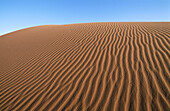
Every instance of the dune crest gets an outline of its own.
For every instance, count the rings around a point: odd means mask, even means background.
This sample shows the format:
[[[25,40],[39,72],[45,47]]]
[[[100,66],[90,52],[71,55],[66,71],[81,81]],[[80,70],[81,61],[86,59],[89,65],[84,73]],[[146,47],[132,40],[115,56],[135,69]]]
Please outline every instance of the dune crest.
[[[170,42],[170,23],[89,23],[85,24],[61,25],[34,27],[14,32],[0,37],[0,93],[1,97],[0,104],[0,110],[31,110],[53,110],[57,111],[66,110],[71,110],[118,111],[126,111],[130,110],[137,111],[152,111],[160,110],[168,111],[170,107]]]

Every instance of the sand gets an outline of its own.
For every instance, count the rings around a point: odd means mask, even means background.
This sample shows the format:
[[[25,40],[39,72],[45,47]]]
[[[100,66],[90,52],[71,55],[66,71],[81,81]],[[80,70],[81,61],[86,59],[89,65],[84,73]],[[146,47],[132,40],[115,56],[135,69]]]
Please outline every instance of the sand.
[[[37,110],[56,110],[54,111],[68,110],[109,111],[126,111],[130,110],[137,111],[154,111],[159,110],[168,111],[170,108],[170,22],[168,23],[92,23],[82,24],[41,26],[33,27],[17,31],[1,36],[0,37],[0,110],[16,110],[30,111]]]

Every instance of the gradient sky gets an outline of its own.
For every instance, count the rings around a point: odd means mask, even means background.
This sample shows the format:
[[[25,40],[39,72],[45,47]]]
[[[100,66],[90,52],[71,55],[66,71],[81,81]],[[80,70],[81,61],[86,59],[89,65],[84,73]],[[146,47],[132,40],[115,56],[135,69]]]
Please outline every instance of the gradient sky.
[[[170,0],[0,0],[0,35],[2,35],[16,30],[25,28],[39,25],[60,24],[86,23],[93,22],[151,22],[149,21],[155,22],[166,21],[170,22]]]

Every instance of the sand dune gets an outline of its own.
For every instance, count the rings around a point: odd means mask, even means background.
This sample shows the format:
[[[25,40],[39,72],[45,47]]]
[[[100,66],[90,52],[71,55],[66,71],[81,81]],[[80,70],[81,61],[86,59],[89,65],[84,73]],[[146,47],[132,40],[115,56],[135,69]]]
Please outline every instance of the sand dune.
[[[168,111],[170,108],[170,23],[86,23],[88,24],[83,24],[43,26],[39,26],[25,29],[4,35],[0,37],[0,93],[1,97],[0,102],[0,110],[24,110],[22,111],[31,110],[53,110],[57,111],[64,110],[71,110],[118,111],[126,111],[130,110],[139,111],[155,111],[159,110]]]

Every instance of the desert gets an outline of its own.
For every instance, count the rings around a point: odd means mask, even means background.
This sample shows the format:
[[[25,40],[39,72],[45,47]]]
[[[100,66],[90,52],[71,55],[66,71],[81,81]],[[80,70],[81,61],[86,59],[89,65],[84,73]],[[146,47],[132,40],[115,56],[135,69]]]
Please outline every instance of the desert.
[[[58,111],[65,110],[70,111],[75,110],[82,111],[126,111],[130,110],[137,111],[168,111],[170,107],[170,26],[170,22],[103,22],[101,23],[87,23],[63,25],[48,25],[32,27],[16,31],[0,36],[0,110],[16,111],[20,110],[25,111],[32,111],[36,110],[43,111],[51,110]]]

